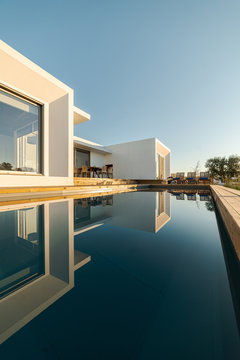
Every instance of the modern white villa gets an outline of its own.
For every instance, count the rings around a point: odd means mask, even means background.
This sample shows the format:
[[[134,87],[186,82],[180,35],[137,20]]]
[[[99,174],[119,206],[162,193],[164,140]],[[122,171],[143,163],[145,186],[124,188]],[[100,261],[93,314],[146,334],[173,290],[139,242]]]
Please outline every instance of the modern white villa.
[[[65,186],[74,184],[74,176],[101,176],[101,171],[95,174],[90,172],[85,174],[79,171],[83,166],[101,169],[112,167],[112,178],[129,179],[164,179],[170,175],[170,150],[156,138],[147,139],[109,146],[103,146],[87,140],[74,136],[74,126],[84,122],[90,120],[90,115],[75,106],[73,102],[74,93],[72,89],[48,73],[2,41],[0,43],[0,187]],[[103,170],[102,176],[106,175]]]

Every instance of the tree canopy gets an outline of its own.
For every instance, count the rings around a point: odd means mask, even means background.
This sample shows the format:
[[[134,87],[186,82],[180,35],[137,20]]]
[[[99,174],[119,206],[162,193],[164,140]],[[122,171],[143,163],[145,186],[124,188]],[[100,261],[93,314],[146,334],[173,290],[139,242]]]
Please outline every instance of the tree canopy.
[[[236,155],[232,155],[227,158],[225,157],[217,157],[211,158],[206,161],[205,166],[208,170],[211,176],[215,178],[221,178],[223,182],[224,181],[231,179],[232,177],[236,177],[240,176],[240,156]]]

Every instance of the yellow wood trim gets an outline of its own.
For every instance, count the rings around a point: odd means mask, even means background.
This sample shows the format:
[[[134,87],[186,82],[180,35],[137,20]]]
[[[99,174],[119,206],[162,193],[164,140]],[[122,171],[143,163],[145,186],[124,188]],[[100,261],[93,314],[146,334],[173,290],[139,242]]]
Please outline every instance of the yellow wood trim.
[[[107,191],[101,192],[92,192],[81,194],[72,195],[56,196],[51,196],[47,197],[31,199],[12,200],[0,202],[0,206],[13,205],[32,203],[39,203],[48,201],[52,201],[68,199],[77,199],[93,197],[99,196],[103,196],[112,195],[120,193],[133,192],[138,190],[136,189],[125,189],[121,190],[111,191],[105,192]]]

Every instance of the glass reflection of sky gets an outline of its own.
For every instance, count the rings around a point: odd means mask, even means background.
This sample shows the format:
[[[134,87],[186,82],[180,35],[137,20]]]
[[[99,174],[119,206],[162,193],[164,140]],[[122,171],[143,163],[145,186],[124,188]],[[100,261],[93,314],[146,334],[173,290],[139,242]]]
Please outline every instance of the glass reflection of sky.
[[[90,198],[84,201],[67,200],[63,202],[48,204],[49,209],[44,218],[50,221],[49,235],[54,245],[49,255],[53,264],[50,268],[51,275],[69,285],[64,296],[56,296],[57,301],[50,307],[45,307],[45,311],[3,343],[0,352],[1,357],[26,356],[26,349],[28,358],[72,358],[76,356],[85,359],[207,359],[239,359],[240,347],[236,313],[236,299],[235,282],[229,279],[240,278],[236,269],[239,264],[239,258],[233,263],[224,246],[232,247],[227,235],[222,229],[221,219],[217,223],[213,204],[208,194],[184,194],[180,196],[167,193],[160,195],[156,192],[134,192],[115,195],[108,199]],[[84,260],[84,254],[91,255],[91,261],[84,267],[78,268],[77,259]],[[88,210],[81,226],[81,207]],[[162,215],[160,227],[157,220]],[[67,243],[62,240],[68,237]]]
[[[44,252],[43,229],[43,206],[38,206],[36,207],[31,207],[10,211],[0,212],[0,225],[1,229],[0,238],[0,298],[15,290],[24,284],[43,274],[44,274]]]

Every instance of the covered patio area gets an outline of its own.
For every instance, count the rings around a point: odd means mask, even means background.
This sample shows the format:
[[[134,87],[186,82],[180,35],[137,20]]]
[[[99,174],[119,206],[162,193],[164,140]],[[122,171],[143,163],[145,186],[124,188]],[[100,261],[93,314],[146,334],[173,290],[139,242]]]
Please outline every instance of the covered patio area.
[[[81,177],[96,178],[113,178],[113,167],[110,156],[112,152],[105,147],[99,144],[74,136],[74,177],[77,178]]]

